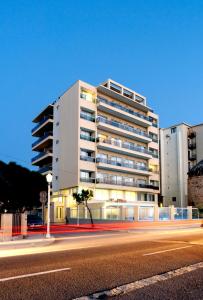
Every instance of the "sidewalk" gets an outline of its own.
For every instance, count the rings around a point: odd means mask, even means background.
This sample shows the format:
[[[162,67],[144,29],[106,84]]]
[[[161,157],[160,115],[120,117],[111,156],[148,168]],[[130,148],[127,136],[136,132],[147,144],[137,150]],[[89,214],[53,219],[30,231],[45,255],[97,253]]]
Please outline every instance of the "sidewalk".
[[[70,225],[51,225],[51,233],[52,237],[48,239],[45,237],[46,231],[46,227],[42,230],[28,232],[28,237],[24,239],[15,239],[11,241],[7,242],[0,242],[0,252],[3,250],[10,250],[43,247],[49,246],[62,237],[66,238],[67,240],[73,237],[80,239],[84,238],[86,233],[92,234],[93,238],[96,234],[109,233],[123,233],[127,232],[136,233],[141,233],[141,232],[145,234],[149,233],[167,231],[172,231],[176,230],[201,228],[202,220],[180,220],[176,221],[172,221],[152,222],[147,221],[145,222],[137,222],[113,223],[95,224],[92,228],[92,224]]]

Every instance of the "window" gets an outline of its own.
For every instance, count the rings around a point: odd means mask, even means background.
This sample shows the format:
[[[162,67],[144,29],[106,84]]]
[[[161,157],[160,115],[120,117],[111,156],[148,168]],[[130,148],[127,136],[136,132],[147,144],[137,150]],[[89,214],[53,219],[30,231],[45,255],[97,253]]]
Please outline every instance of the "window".
[[[59,140],[56,140],[56,144],[60,143],[59,142]]]
[[[102,162],[102,160],[105,161],[107,160],[107,154],[99,153],[98,152],[97,156]]]
[[[172,201],[175,202],[176,202],[176,197],[172,197]]]
[[[56,218],[58,219],[62,219],[62,213],[63,207],[57,207],[56,214]]]
[[[54,160],[57,162],[58,162],[58,157]]]
[[[58,180],[58,176],[55,176],[55,180]]]
[[[171,133],[176,133],[176,127],[172,127],[171,129]]]
[[[88,175],[90,175],[89,172],[83,171],[80,172],[80,177],[83,179],[89,179],[90,176]]]
[[[59,122],[58,123],[57,121],[56,126],[59,126]]]

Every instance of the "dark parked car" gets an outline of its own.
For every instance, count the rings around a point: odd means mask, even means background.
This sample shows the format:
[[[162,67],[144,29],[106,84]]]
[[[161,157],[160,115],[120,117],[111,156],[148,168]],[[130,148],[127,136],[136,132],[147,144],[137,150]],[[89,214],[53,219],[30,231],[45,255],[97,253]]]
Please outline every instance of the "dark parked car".
[[[28,214],[27,219],[28,230],[39,229],[43,228],[43,222],[41,217],[37,215],[29,215]]]

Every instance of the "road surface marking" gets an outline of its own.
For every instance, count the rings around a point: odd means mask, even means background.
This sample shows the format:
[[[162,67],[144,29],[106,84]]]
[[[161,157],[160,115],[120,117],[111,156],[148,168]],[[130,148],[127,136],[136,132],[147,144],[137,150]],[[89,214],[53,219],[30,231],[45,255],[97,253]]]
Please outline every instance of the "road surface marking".
[[[159,275],[152,276],[152,277],[140,280],[127,284],[108,290],[106,290],[102,292],[95,293],[91,295],[81,297],[73,299],[74,300],[88,300],[101,299],[105,299],[121,295],[132,292],[145,287],[155,284],[159,282],[165,281],[172,278],[191,272],[201,268],[203,268],[203,262],[202,262],[195,264],[185,267],[167,272],[163,274]]]
[[[175,248],[164,250],[154,252],[150,253],[143,254],[143,256],[148,256],[162,253],[167,252],[179,250],[192,247],[193,246],[185,246],[183,247]]]
[[[70,270],[70,268],[61,268],[63,269],[58,269],[45,271],[41,272],[33,273],[21,275],[11,277],[3,278],[0,279],[0,282],[4,282],[6,281],[13,280],[17,279],[30,277],[42,275],[52,273],[60,272]]]

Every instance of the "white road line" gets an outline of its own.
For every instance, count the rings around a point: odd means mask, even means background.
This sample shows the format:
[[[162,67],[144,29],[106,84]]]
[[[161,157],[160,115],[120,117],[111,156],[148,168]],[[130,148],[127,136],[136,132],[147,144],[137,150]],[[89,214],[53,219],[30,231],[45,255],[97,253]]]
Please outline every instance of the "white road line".
[[[148,286],[155,284],[159,282],[165,281],[172,278],[194,271],[198,269],[203,268],[203,262],[202,262],[195,264],[185,267],[167,272],[163,274],[159,275],[152,276],[152,277],[140,280],[127,284],[108,290],[106,290],[102,292],[95,293],[91,295],[81,297],[73,299],[74,300],[89,300],[104,299],[121,295],[129,293]]]
[[[192,247],[193,246],[185,246],[183,247],[175,248],[164,250],[154,252],[150,253],[143,254],[143,256],[148,256],[162,253],[167,252],[179,250]]]
[[[71,269],[69,268],[61,268],[63,269],[58,269],[45,271],[36,273],[33,273],[21,275],[6,278],[2,278],[1,277],[0,282],[10,281],[8,280],[13,280],[17,279],[30,277],[42,275],[52,273],[66,271]]]

